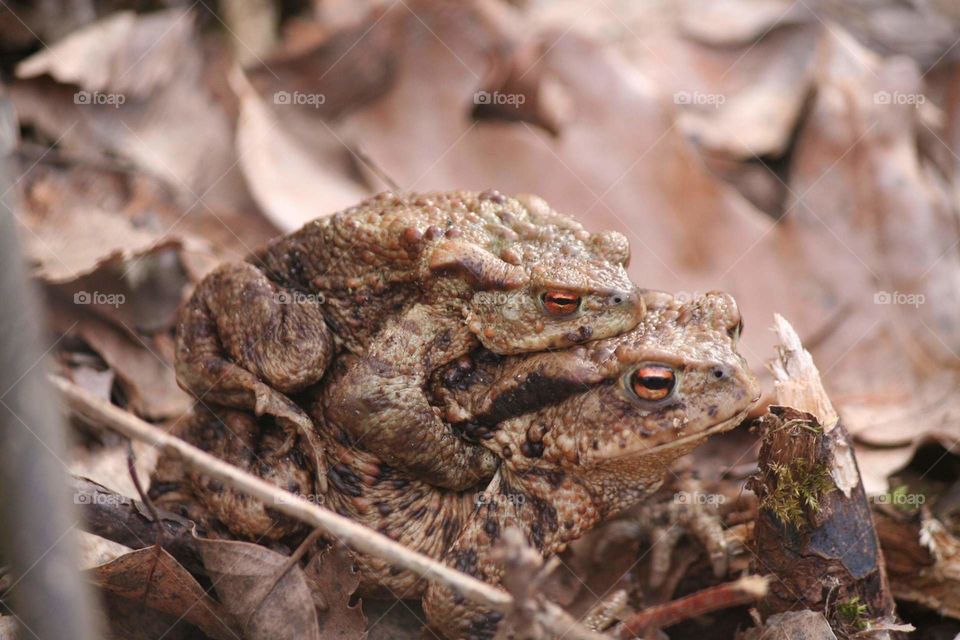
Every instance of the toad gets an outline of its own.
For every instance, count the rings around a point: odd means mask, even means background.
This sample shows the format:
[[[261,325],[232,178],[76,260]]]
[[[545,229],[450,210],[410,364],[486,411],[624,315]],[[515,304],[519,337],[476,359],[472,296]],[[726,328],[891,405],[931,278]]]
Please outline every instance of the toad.
[[[312,422],[291,398],[321,380],[335,352],[343,350],[355,356],[325,406],[327,416],[384,461],[438,486],[459,490],[492,476],[496,460],[490,451],[456,435],[429,404],[424,389],[430,372],[481,345],[500,355],[562,348],[616,335],[632,329],[643,315],[642,297],[625,273],[630,251],[626,238],[617,232],[591,233],[535,196],[510,198],[493,191],[480,193],[381,194],[345,211],[309,223],[298,231],[275,240],[243,262],[223,265],[201,281],[179,317],[175,368],[179,384],[202,402],[275,417],[288,434],[280,455],[289,451],[295,433],[313,440]],[[314,441],[307,449],[320,450]]]
[[[498,458],[499,466],[492,480],[479,491],[454,492],[435,487],[353,445],[347,429],[326,419],[321,396],[334,392],[344,370],[339,367],[312,405],[328,466],[328,491],[321,496],[326,505],[406,545],[487,582],[498,585],[502,573],[492,551],[507,527],[518,527],[531,545],[545,556],[559,552],[598,523],[645,499],[659,487],[670,465],[710,436],[736,427],[759,397],[759,385],[736,349],[741,327],[737,306],[729,295],[712,293],[685,303],[665,295],[649,306],[643,321],[629,333],[557,352],[496,358],[485,356],[441,370],[432,378],[431,393],[446,406],[449,415],[468,416],[480,434],[479,444]],[[388,592],[396,597],[422,597],[429,623],[449,638],[493,638],[501,615],[488,611],[437,583],[429,583],[380,559],[357,555],[362,596]],[[284,438],[275,425],[241,412],[225,411],[219,416],[202,413],[188,425],[183,437],[252,472],[263,471],[248,452],[278,447]],[[241,537],[291,535],[300,527],[252,499],[236,494],[200,475],[184,486],[169,482],[161,486],[192,491],[205,507],[205,515]],[[270,479],[295,492],[312,493],[311,477],[296,456],[286,456],[282,465],[268,469]]]

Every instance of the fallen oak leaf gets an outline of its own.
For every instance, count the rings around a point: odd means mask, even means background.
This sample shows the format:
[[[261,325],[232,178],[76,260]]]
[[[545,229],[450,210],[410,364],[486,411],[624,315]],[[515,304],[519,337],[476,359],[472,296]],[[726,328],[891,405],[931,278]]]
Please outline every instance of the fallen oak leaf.
[[[97,586],[125,599],[140,601],[148,608],[182,618],[200,629],[208,636],[217,640],[236,640],[238,632],[224,620],[230,619],[224,608],[210,597],[188,571],[163,549],[152,546],[128,553],[114,560],[89,571],[92,580]]]
[[[351,599],[359,584],[359,577],[355,571],[353,560],[345,548],[335,545],[312,556],[304,570],[313,593],[321,599],[317,604],[322,637],[326,638],[361,639],[366,637],[367,629],[367,620],[359,601],[351,606]]]
[[[242,637],[248,640],[321,640],[320,629],[312,595],[303,570],[298,566],[290,567],[264,598],[264,587],[275,580],[279,571],[285,567],[288,557],[262,546],[245,542],[196,538],[206,570],[225,609],[241,625]]]

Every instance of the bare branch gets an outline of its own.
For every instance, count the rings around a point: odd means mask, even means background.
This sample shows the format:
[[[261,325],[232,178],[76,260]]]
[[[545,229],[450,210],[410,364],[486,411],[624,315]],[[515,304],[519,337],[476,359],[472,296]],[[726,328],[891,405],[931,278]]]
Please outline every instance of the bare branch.
[[[627,640],[640,636],[650,627],[663,628],[691,618],[715,611],[754,602],[768,593],[769,576],[748,575],[732,582],[721,584],[689,595],[674,601],[646,609],[632,616],[624,622],[620,638]]]

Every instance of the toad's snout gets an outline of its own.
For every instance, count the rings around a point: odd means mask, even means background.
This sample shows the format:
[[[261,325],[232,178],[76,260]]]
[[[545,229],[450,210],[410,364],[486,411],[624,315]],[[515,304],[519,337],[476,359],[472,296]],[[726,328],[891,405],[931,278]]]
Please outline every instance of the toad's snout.
[[[633,289],[627,290],[615,291],[607,296],[606,303],[608,307],[622,309],[633,317],[639,322],[644,316],[646,311],[646,306],[644,294],[645,290],[635,286]]]

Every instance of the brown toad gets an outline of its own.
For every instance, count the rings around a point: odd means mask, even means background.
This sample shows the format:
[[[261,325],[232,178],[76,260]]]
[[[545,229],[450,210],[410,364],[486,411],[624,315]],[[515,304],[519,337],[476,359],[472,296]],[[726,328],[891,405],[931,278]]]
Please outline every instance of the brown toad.
[[[643,313],[642,297],[624,272],[630,251],[625,237],[615,232],[592,234],[536,197],[508,198],[495,192],[380,195],[342,212],[310,223],[253,254],[246,262],[223,265],[201,282],[179,318],[176,368],[179,385],[205,402],[276,417],[286,428],[288,449],[294,432],[312,438],[312,422],[289,397],[318,382],[338,348],[356,355],[326,407],[329,418],[386,461],[441,487],[460,489],[492,475],[496,459],[486,450],[457,437],[436,413],[423,392],[430,372],[481,345],[501,355],[565,347],[623,333],[636,325]]]
[[[559,352],[477,359],[472,368],[463,365],[436,373],[432,394],[446,397],[447,404],[485,429],[481,442],[502,460],[493,480],[480,492],[452,492],[429,485],[351,445],[348,433],[314,408],[328,466],[329,489],[322,497],[327,506],[477,578],[498,584],[502,574],[492,552],[504,529],[515,525],[543,555],[556,553],[602,520],[640,501],[657,489],[670,465],[713,434],[734,428],[759,397],[759,386],[736,349],[741,320],[733,299],[721,293],[684,303],[663,295],[650,307],[644,320],[632,332]],[[431,584],[378,558],[356,556],[365,595],[388,592],[396,597],[422,596],[429,623],[450,638],[493,638],[501,617],[436,584]],[[254,501],[217,486],[200,476],[189,487],[218,521],[242,537],[293,533],[300,527]],[[216,417],[200,414],[183,436],[242,466],[259,471],[254,459],[238,453],[256,445],[283,440],[276,426],[236,412],[226,412],[230,433],[220,433]],[[271,480],[300,493],[312,493],[309,476],[293,456],[284,470],[269,469]]]

